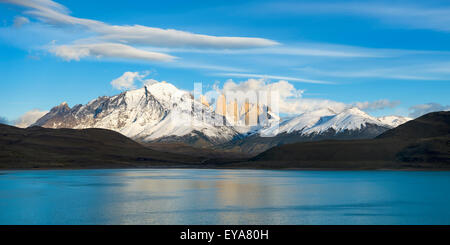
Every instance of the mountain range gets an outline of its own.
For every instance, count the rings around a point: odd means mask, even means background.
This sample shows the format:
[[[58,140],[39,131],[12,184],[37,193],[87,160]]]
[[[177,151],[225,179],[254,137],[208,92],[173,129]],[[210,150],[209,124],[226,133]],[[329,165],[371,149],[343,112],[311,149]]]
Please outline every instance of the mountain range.
[[[405,123],[395,128],[391,129],[372,139],[335,140],[327,140],[286,144],[273,147],[253,157],[247,156],[233,152],[220,152],[210,149],[204,149],[196,148],[179,143],[161,143],[155,142],[139,143],[115,131],[104,129],[52,129],[35,126],[24,129],[0,124],[0,168],[8,169],[27,168],[109,168],[159,167],[220,168],[229,168],[312,169],[450,169],[450,111],[430,113]]]
[[[189,92],[178,89],[174,85],[164,82],[156,82],[139,89],[127,91],[114,96],[103,96],[93,100],[85,105],[78,104],[71,108],[65,102],[53,108],[45,115],[36,121],[32,126],[40,126],[48,128],[70,128],[75,129],[102,128],[116,131],[141,143],[181,143],[195,147],[255,154],[259,153],[274,146],[290,143],[331,139],[367,139],[372,138],[412,119],[399,116],[392,116],[377,118],[371,116],[355,107],[336,112],[329,108],[305,112],[297,115],[282,119],[273,114],[264,106],[245,103],[239,108],[235,101],[227,102],[223,96],[218,98],[215,110],[203,96],[196,100]],[[265,125],[248,126],[248,117],[253,111],[257,113],[259,122],[264,121]]]
[[[328,108],[307,112],[281,121],[279,125],[261,129],[258,133],[255,133],[246,137],[233,140],[221,146],[226,149],[233,149],[254,154],[259,153],[272,147],[289,143],[313,141],[332,139],[348,140],[353,139],[369,139],[375,137],[388,130],[410,120],[409,118],[398,116],[390,116],[389,119],[383,118],[376,118],[369,115],[357,108],[348,108],[338,113]],[[270,137],[263,137],[266,135],[270,135]]]
[[[124,92],[118,95],[109,97],[104,96],[93,100],[85,105],[76,105],[71,108],[65,102],[53,108],[45,115],[36,121],[33,126],[40,126],[50,128],[71,128],[75,129],[96,128],[102,128],[116,131],[140,142],[183,142],[198,146],[206,146],[220,144],[228,141],[240,134],[231,127],[214,125],[211,121],[222,120],[222,116],[216,114],[208,107],[200,102],[193,99],[190,93],[178,89],[174,86],[163,81],[140,89]],[[201,109],[201,113],[191,110],[195,106]],[[207,117],[210,121],[202,120]]]

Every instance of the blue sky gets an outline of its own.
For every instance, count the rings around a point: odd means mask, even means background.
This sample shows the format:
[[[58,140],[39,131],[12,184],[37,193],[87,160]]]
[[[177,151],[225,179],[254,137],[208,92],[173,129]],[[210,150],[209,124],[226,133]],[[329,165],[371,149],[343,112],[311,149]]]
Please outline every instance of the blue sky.
[[[417,116],[423,110],[450,109],[450,3],[446,1],[228,1],[100,1],[0,0],[0,71],[1,77],[0,116],[11,121],[34,109],[45,111],[64,101],[70,105],[83,104],[99,96],[116,94],[121,91],[111,85],[111,81],[120,77],[127,71],[147,75],[145,79],[165,80],[183,89],[192,90],[194,82],[202,82],[205,86],[222,85],[230,78],[236,83],[244,82],[248,79],[259,79],[269,84],[285,80],[303,94],[299,101],[306,106],[314,102],[355,104],[375,116],[395,114]]]

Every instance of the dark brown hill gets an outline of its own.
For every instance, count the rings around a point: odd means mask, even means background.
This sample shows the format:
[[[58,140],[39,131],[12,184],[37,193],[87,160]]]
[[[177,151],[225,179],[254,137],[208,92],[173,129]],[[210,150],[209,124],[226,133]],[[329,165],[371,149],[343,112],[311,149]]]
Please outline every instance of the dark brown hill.
[[[55,168],[62,167],[67,168],[126,167],[167,166],[193,164],[202,163],[202,158],[187,155],[162,152],[150,149],[143,146],[117,132],[103,129],[85,129],[81,130],[69,129],[51,129],[39,127],[33,127],[24,129],[0,124],[0,168]]]

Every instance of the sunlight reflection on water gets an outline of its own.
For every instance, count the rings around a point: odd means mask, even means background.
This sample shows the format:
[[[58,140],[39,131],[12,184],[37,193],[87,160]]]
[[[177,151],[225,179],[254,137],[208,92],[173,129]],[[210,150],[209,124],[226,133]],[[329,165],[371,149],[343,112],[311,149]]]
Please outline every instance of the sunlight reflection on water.
[[[88,170],[0,171],[0,224],[450,224],[450,172],[362,171],[283,171],[261,170],[205,170],[183,169],[136,169],[132,170]]]

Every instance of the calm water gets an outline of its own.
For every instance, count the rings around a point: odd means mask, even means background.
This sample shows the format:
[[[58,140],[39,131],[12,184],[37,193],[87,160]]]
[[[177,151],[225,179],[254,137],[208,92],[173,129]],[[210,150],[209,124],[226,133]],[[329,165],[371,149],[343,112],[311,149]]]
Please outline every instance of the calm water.
[[[349,171],[277,171],[255,170],[193,170],[167,169],[137,170],[74,170],[52,171],[0,171],[0,224],[450,224],[450,172]]]

